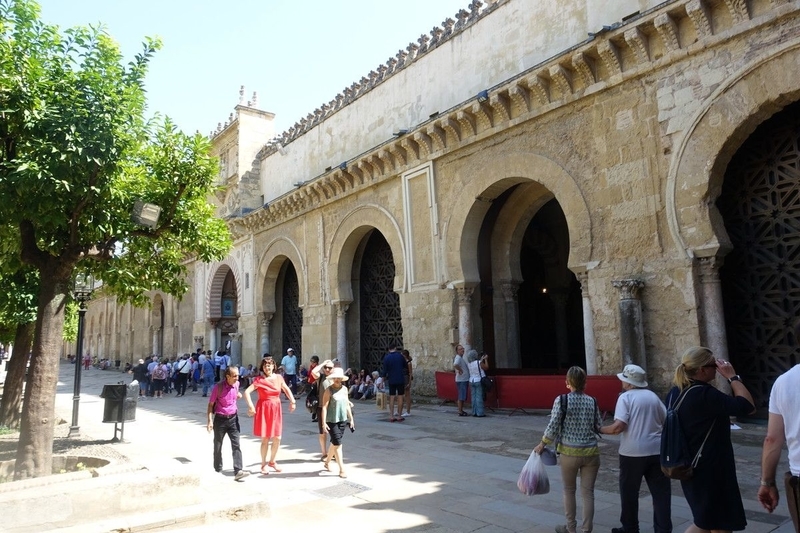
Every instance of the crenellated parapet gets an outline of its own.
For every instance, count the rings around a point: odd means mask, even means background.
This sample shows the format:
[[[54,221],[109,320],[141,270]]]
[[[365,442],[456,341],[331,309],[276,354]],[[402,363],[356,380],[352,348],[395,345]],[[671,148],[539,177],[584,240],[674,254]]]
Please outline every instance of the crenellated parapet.
[[[370,91],[436,48],[461,33],[467,28],[508,0],[487,0],[486,4],[478,0],[474,0],[468,5],[469,11],[462,9],[455,15],[456,19],[448,18],[438,27],[431,28],[429,34],[422,34],[415,43],[409,43],[405,49],[401,49],[392,57],[372,71],[365,77],[345,88],[329,102],[317,108],[285,131],[267,143],[258,155],[262,157],[267,157],[293,141],[358,98]]]
[[[424,162],[483,139],[491,134],[551,112],[559,108],[669,65],[724,42],[737,33],[753,31],[782,17],[794,16],[800,9],[800,2],[787,0],[755,0],[751,2],[736,0],[677,0],[629,18],[590,36],[583,42],[454,107],[410,129],[397,132],[395,137],[320,175],[296,184],[297,188],[245,217],[245,223],[251,232],[296,216],[360,189],[392,177]],[[491,3],[481,11],[481,1],[477,0],[470,5],[470,11],[459,12],[453,22],[446,21],[397,57],[315,112],[311,121],[319,122],[345,105],[349,98],[356,98],[411,62],[476,21],[505,0]],[[292,139],[311,124],[307,121],[284,133],[277,141],[282,144]],[[278,148],[277,143],[263,148],[259,156],[264,158]]]

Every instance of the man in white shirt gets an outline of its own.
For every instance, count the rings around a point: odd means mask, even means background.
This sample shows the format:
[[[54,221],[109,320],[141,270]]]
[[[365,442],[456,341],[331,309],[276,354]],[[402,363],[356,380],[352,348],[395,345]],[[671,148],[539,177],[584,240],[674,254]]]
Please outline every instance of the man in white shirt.
[[[453,367],[455,373],[455,381],[457,392],[457,404],[459,416],[469,416],[464,410],[463,405],[467,398],[469,386],[469,381],[470,377],[468,364],[464,357],[464,347],[459,344],[456,347],[456,354],[454,358]]]
[[[797,414],[797,410],[800,405],[800,363],[796,365],[777,378],[770,393],[768,426],[763,448],[762,462],[761,486],[758,492],[758,500],[770,514],[778,505],[779,495],[776,480],[777,467],[784,443],[788,446],[789,471],[784,474],[784,484],[787,495],[787,503],[796,531],[800,532],[800,489],[799,485],[800,473],[800,418]],[[800,326],[795,336],[800,340]]]
[[[176,397],[180,397],[185,395],[188,382],[192,369],[192,362],[188,353],[182,356],[182,358],[177,361],[174,366],[174,371],[177,372],[177,385],[176,383],[177,393]]]
[[[616,374],[622,383],[623,392],[619,397],[615,408],[614,423],[599,430],[604,434],[621,434],[619,450],[619,488],[621,503],[621,528],[612,528],[612,533],[639,533],[638,509],[639,493],[642,477],[646,480],[653,502],[653,525],[655,533],[672,533],[671,508],[671,481],[663,475],[660,465],[660,453],[661,431],[666,415],[666,407],[655,393],[647,389],[646,373],[640,366],[630,364],[625,366],[622,373]]]
[[[297,358],[292,348],[288,348],[287,353],[281,360],[281,366],[284,372],[284,379],[292,392],[293,395],[296,395],[297,389]]]

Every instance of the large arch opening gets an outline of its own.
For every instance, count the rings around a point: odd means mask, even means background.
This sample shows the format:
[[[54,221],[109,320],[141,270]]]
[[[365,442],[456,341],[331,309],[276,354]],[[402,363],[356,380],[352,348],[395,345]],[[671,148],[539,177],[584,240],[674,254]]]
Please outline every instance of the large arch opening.
[[[352,275],[354,295],[358,316],[359,346],[357,351],[359,358],[348,358],[352,364],[370,371],[381,368],[383,357],[392,345],[403,346],[403,330],[400,307],[399,296],[394,290],[396,271],[394,258],[390,244],[379,230],[373,229],[364,235],[357,249]]]
[[[721,194],[716,202],[732,247],[720,271],[730,359],[746,381],[758,408],[766,408],[772,384],[779,375],[798,362],[793,328],[800,311],[800,105],[796,102],[774,115],[759,126],[741,146],[730,161],[725,174]]]
[[[293,349],[299,361],[302,360],[302,338],[303,312],[299,305],[300,298],[298,276],[295,268],[291,261],[286,260],[281,267],[277,282],[276,293],[281,295],[278,303],[277,316],[281,329],[281,337],[282,353],[286,354],[289,348]]]
[[[546,188],[534,181],[513,185],[494,198],[484,217],[478,237],[477,252],[480,277],[480,317],[482,342],[477,345],[494,355],[498,368],[560,373],[571,365],[586,365],[582,303],[580,284],[568,266],[570,251],[570,239],[566,216],[560,204]]]

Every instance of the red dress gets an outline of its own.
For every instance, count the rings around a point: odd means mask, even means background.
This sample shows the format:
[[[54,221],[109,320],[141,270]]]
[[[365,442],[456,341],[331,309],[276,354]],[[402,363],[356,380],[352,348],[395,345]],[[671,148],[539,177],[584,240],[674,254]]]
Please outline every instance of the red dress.
[[[282,429],[282,408],[280,400],[281,387],[280,384],[280,376],[274,374],[269,378],[262,376],[255,378],[252,384],[255,388],[258,394],[258,400],[255,408],[255,412],[253,428],[254,436],[264,438],[281,437]]]

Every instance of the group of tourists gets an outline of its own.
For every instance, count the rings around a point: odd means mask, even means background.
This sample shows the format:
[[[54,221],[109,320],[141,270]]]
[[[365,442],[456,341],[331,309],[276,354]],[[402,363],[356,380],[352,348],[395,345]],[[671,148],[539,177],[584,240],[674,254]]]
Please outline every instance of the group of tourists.
[[[547,446],[553,446],[559,454],[566,524],[555,527],[556,533],[591,532],[593,528],[595,481],[601,465],[598,439],[601,434],[620,434],[619,459],[620,527],[611,529],[612,533],[639,533],[638,506],[640,486],[643,478],[651,494],[653,505],[653,528],[656,533],[672,532],[671,507],[671,482],[662,469],[662,430],[669,408],[676,414],[687,448],[687,457],[694,458],[692,474],[681,481],[681,487],[692,514],[692,524],[685,532],[740,531],[746,528],[747,521],[737,480],[731,436],[731,418],[755,413],[753,398],[729,361],[715,358],[708,348],[694,347],[687,350],[675,370],[673,384],[664,401],[648,389],[645,371],[637,365],[626,365],[618,376],[623,390],[617,401],[612,425],[604,426],[596,400],[585,393],[587,375],[581,367],[571,367],[566,376],[567,393],[555,399],[548,424],[535,452],[541,455]],[[768,430],[763,453],[761,486],[757,498],[772,513],[778,502],[776,470],[783,444],[788,442],[790,469],[783,478],[794,524],[798,528],[800,456],[800,417],[787,415],[800,404],[800,364],[776,380],[770,397]],[[732,392],[729,396],[712,385],[718,376],[728,381]],[[579,524],[576,514],[576,493],[579,476],[583,517]]]
[[[229,437],[233,454],[234,480],[240,481],[249,475],[249,471],[243,469],[241,448],[239,443],[240,429],[236,401],[244,395],[248,408],[248,416],[254,417],[253,435],[261,439],[261,475],[283,471],[277,461],[282,436],[283,416],[280,394],[284,394],[289,401],[290,412],[295,412],[296,400],[285,374],[278,373],[276,363],[271,355],[265,354],[257,371],[243,395],[240,391],[239,370],[234,366],[229,366],[224,375],[225,379],[211,388],[207,410],[207,430],[214,433],[214,447],[213,464],[216,471],[222,472],[222,445],[225,435]],[[355,431],[355,422],[346,384],[348,378],[340,367],[335,367],[331,359],[318,364],[316,359],[310,371],[320,399],[317,409],[317,418],[322,461],[325,469],[330,471],[330,461],[335,461],[339,469],[338,474],[342,479],[347,477],[343,459],[342,441],[346,428]],[[252,397],[254,391],[258,396],[254,405]],[[285,368],[285,357],[281,365]]]

